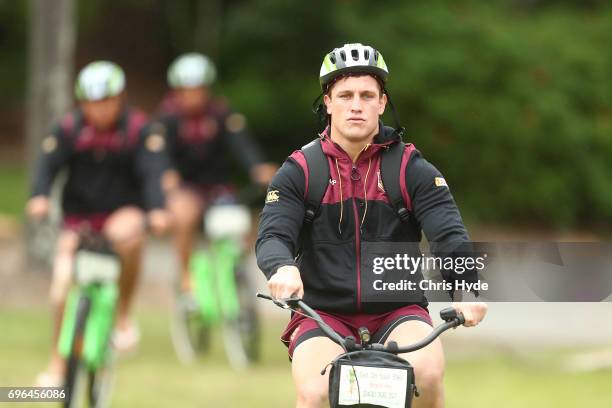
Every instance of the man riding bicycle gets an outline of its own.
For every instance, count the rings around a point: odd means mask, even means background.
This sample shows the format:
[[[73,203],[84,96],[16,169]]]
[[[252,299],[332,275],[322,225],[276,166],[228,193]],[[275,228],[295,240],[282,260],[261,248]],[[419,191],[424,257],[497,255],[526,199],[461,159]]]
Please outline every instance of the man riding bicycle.
[[[219,196],[232,193],[230,182],[231,171],[230,154],[236,157],[255,183],[267,186],[278,167],[264,162],[261,150],[247,131],[245,118],[242,114],[232,111],[224,100],[211,94],[210,87],[216,77],[215,67],[209,58],[199,53],[188,53],[177,57],[168,69],[167,80],[171,91],[162,103],[160,120],[157,125],[165,132],[172,170],[166,173],[165,186],[168,192],[168,208],[173,216],[175,243],[178,252],[181,271],[181,287],[184,292],[191,292],[191,285],[189,265],[195,237],[204,208]]]
[[[73,275],[74,257],[79,245],[79,234],[85,230],[106,235],[121,260],[122,271],[119,282],[120,289],[116,330],[112,341],[118,350],[132,349],[138,341],[139,336],[136,328],[129,318],[129,308],[140,267],[140,260],[145,229],[145,215],[142,208],[148,209],[148,223],[154,232],[162,232],[169,227],[169,217],[164,209],[164,197],[161,185],[161,175],[167,164],[164,139],[161,135],[149,134],[145,128],[147,118],[143,112],[127,107],[125,100],[125,74],[118,65],[107,61],[97,61],[89,64],[80,71],[75,86],[75,94],[79,104],[78,109],[66,115],[42,141],[39,159],[33,182],[32,195],[27,204],[26,212],[34,219],[42,220],[48,215],[50,207],[49,193],[55,178],[61,170],[68,170],[68,175],[62,194],[63,224],[55,255],[50,293],[53,310],[53,351],[47,370],[38,377],[38,385],[61,385],[65,369],[65,362],[58,353],[57,344],[66,299]]]
[[[426,300],[393,302],[364,301],[363,268],[360,259],[366,256],[369,244],[418,243],[424,231],[431,246],[450,256],[456,256],[455,250],[469,248],[469,239],[458,209],[441,173],[410,144],[403,146],[399,182],[405,214],[398,213],[381,178],[383,153],[401,142],[402,129],[385,127],[380,120],[388,101],[387,82],[388,68],[381,54],[372,47],[359,44],[347,44],[325,55],[320,72],[324,106],[318,111],[325,113],[328,125],[314,144],[320,143],[329,176],[319,207],[314,212],[308,200],[310,180],[315,169],[310,168],[305,153],[309,145],[291,155],[273,178],[261,217],[256,247],[258,264],[268,279],[268,287],[273,298],[303,297],[306,303],[319,312],[325,322],[341,335],[358,337],[359,327],[366,327],[376,342],[406,344],[422,339],[433,330]],[[321,375],[322,368],[343,352],[342,348],[323,334],[315,322],[295,313],[281,337],[289,349],[294,382],[297,389],[297,407],[318,407],[326,405],[328,392],[328,375]],[[441,407],[444,403],[442,380],[445,363],[440,341],[436,340],[425,348],[402,356],[413,365],[420,397],[415,400],[416,407]],[[478,302],[453,303],[456,310],[464,315],[467,327],[477,325],[486,315],[486,304]],[[462,279],[473,280],[475,275],[466,273]]]

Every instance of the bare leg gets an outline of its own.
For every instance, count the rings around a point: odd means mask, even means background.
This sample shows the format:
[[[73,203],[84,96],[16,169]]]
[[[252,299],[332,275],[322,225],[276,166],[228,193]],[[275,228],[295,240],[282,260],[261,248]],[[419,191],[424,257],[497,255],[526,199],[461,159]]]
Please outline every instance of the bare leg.
[[[440,338],[436,340],[423,349],[408,353],[402,354],[399,356],[410,362],[413,367],[415,375],[417,388],[420,394],[418,398],[413,398],[413,406],[416,408],[442,408],[444,404],[443,378],[445,363],[444,355]],[[427,336],[432,331],[432,327],[422,321],[415,320],[402,323],[393,330],[387,339],[387,343],[392,340],[401,345],[409,344],[417,341]]]
[[[104,233],[112,243],[121,260],[122,269],[119,284],[120,289],[117,318],[117,325],[119,329],[127,329],[129,326],[129,314],[130,308],[140,272],[142,250],[144,239],[144,214],[138,207],[123,207],[112,214],[104,225]]]
[[[174,236],[175,246],[178,254],[181,273],[181,285],[183,290],[187,292],[191,290],[191,286],[189,264],[196,234],[203,209],[203,204],[199,196],[187,189],[179,189],[171,193],[168,198],[168,210],[171,212],[174,224]]]
[[[324,376],[320,374],[321,370],[331,361],[344,351],[341,347],[326,337],[314,337],[305,341],[297,346],[293,353],[292,370],[293,378],[297,393],[297,408],[314,408],[327,407],[329,398],[328,393],[329,369]]]

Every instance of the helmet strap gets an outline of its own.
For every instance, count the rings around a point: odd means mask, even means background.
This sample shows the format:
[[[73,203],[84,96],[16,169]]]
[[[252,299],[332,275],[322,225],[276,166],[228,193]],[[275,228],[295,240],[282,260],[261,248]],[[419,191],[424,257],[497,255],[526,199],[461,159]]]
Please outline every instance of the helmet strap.
[[[325,111],[325,107],[321,100],[325,93],[326,92],[321,92],[312,103],[312,111],[318,118],[322,123],[327,119],[326,117],[328,116]]]
[[[400,124],[396,110],[389,93],[386,88],[383,91],[387,96],[388,101],[395,124],[395,131],[399,136],[401,140],[405,132],[405,128]]]

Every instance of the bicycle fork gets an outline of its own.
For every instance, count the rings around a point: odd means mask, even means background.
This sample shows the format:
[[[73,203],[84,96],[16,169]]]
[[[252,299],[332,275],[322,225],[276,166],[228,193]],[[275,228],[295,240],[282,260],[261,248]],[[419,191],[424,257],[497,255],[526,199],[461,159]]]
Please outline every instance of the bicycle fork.
[[[216,323],[222,318],[229,320],[237,319],[240,307],[237,292],[235,269],[240,256],[240,251],[234,241],[227,239],[213,242],[208,252],[202,251],[194,255],[191,269],[195,276],[195,289],[202,316],[209,323]]]
[[[114,322],[115,307],[118,296],[118,290],[116,286],[110,285],[94,285],[84,288],[76,288],[72,290],[67,300],[58,343],[59,354],[65,358],[69,358],[72,352],[76,341],[81,341],[80,345],[77,349],[83,362],[91,369],[95,369],[103,364],[108,348],[108,343]],[[84,298],[89,304],[81,339],[75,339],[78,309]]]

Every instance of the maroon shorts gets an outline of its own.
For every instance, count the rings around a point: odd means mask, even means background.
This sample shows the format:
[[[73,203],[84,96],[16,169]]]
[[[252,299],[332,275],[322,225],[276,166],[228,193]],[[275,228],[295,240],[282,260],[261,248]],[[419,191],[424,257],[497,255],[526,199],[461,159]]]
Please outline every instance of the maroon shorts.
[[[76,231],[78,232],[81,228],[89,228],[95,232],[101,232],[106,222],[110,216],[110,213],[97,213],[93,214],[65,214],[63,220],[63,229],[67,230]]]
[[[365,326],[372,335],[372,342],[384,343],[393,329],[403,322],[413,320],[419,320],[433,326],[428,310],[418,305],[410,305],[382,314],[348,314],[328,313],[317,310],[317,312],[328,325],[343,337],[352,336],[359,340],[358,329]],[[293,352],[298,345],[308,339],[315,337],[326,336],[318,326],[315,321],[295,312],[281,337],[281,341],[288,347],[289,357],[292,358]]]

